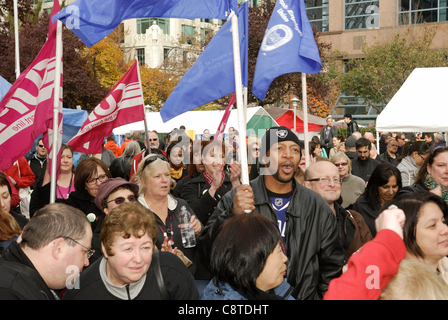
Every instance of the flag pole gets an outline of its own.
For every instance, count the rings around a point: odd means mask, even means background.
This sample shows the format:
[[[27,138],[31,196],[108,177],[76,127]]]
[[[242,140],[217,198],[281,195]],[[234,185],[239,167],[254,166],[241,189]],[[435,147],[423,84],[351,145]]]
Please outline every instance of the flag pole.
[[[239,145],[239,150],[241,170],[241,183],[248,185],[249,183],[248,162],[246,149],[246,133],[245,112],[243,98],[243,90],[241,70],[240,49],[239,41],[238,22],[238,18],[236,14],[232,12],[231,22],[232,22],[231,28],[232,32],[233,47],[234,65],[236,97],[238,117]]]
[[[59,20],[57,20],[56,37],[56,56],[55,69],[54,92],[53,115],[53,122],[52,151],[51,181],[50,192],[50,203],[54,203],[56,199],[57,168],[57,164],[58,148],[57,149],[59,130],[59,114],[60,98],[62,91],[61,84],[62,62],[62,22]]]
[[[307,90],[306,77],[306,73],[302,73],[302,103],[303,107],[304,125],[304,134],[305,156],[305,160],[306,168],[310,165],[309,148],[308,127],[308,117],[307,96]]]
[[[19,42],[19,31],[18,10],[18,0],[14,0],[14,24],[15,44],[15,65],[16,79],[19,78],[20,74],[20,63]]]
[[[150,152],[150,147],[148,133],[148,128],[145,110],[144,99],[142,88],[140,71],[139,66],[138,58],[136,56],[135,61],[136,65],[137,63],[137,71],[139,83],[140,92],[143,102],[143,109],[145,117],[144,118],[145,137],[146,145],[147,145],[148,155]]]

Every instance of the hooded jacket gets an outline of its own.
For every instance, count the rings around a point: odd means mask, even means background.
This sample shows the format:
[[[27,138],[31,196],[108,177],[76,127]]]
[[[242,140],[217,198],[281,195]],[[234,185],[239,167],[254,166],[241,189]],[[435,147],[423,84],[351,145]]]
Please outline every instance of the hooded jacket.
[[[401,174],[402,182],[402,187],[411,186],[415,183],[415,178],[418,172],[419,168],[416,164],[415,160],[411,157],[410,156],[406,156],[398,165],[397,167]]]
[[[340,276],[344,260],[343,250],[339,238],[336,219],[329,206],[321,196],[299,184],[293,179],[293,186],[294,192],[286,212],[285,248],[288,261],[287,280],[289,284],[295,288],[292,295],[295,299],[321,299],[326,291],[329,283],[332,279]],[[217,208],[210,218],[206,227],[201,235],[199,244],[208,257],[211,249],[211,242],[219,227],[226,219],[235,215],[232,210],[234,194],[238,188],[233,188],[219,202]],[[254,194],[255,212],[265,215],[277,223],[278,220],[265,187],[263,175],[249,182]]]

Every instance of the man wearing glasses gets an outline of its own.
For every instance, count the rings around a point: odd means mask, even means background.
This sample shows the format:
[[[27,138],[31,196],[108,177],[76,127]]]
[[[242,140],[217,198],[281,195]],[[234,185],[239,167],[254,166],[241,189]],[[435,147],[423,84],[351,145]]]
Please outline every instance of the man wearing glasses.
[[[59,203],[54,203],[46,206],[36,212],[23,231],[20,243],[15,242],[10,245],[5,253],[0,257],[0,300],[59,300],[61,291],[65,288],[77,287],[77,277],[84,267],[89,265],[89,259],[95,251],[90,248],[92,235],[91,226],[84,213],[73,207]]]
[[[330,207],[336,218],[339,235],[344,251],[346,260],[367,242],[373,239],[370,231],[362,216],[358,213],[352,210],[345,210],[338,202],[341,195],[341,181],[338,168],[332,163],[328,161],[322,161],[313,164],[306,169],[305,174],[305,179],[304,186],[313,191],[321,195]]]
[[[223,196],[201,235],[200,241],[206,252],[220,225],[229,217],[245,214],[249,211],[267,216],[277,224],[282,234],[284,251],[288,258],[289,262],[287,273],[287,281],[294,289],[291,295],[297,299],[317,300],[322,298],[328,287],[329,282],[340,275],[344,261],[343,250],[339,240],[337,229],[336,219],[324,199],[298,183],[294,178],[301,158],[299,141],[295,133],[285,127],[273,127],[262,137],[260,160],[264,167],[260,171],[260,176],[246,185],[233,189]]]
[[[29,155],[26,159],[28,161],[29,165],[35,176],[35,181],[31,188],[32,190],[36,187],[38,183],[41,183],[45,173],[47,162],[47,158],[48,152],[43,143],[42,137],[37,141],[36,148],[36,152]]]
[[[387,147],[386,152],[385,152],[378,157],[377,160],[381,162],[381,163],[388,162],[396,166],[399,164],[396,160],[398,156],[397,155],[397,151],[399,146],[397,141],[393,138],[387,143]]]

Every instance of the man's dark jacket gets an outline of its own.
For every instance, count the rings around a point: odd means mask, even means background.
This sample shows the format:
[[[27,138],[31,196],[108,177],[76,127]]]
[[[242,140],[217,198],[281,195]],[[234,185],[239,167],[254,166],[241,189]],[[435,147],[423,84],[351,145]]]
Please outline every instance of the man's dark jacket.
[[[13,242],[2,256],[0,259],[0,300],[55,300],[55,296],[50,290],[43,279],[35,268],[32,263],[16,242]]]
[[[352,174],[361,178],[366,182],[368,181],[373,171],[381,162],[371,158],[369,158],[366,160],[361,160],[359,157],[353,160],[352,161]]]
[[[356,121],[355,120],[351,120],[350,123],[347,124],[347,138],[351,136],[354,132],[359,132],[359,127]]]
[[[293,179],[294,192],[289,206],[285,214],[286,218],[285,244],[288,261],[287,280],[291,286],[295,287],[292,296],[297,299],[321,299],[328,288],[329,283],[332,279],[340,276],[342,267],[345,263],[343,251],[339,238],[336,219],[329,206],[321,196],[299,184]],[[210,218],[206,227],[201,235],[200,244],[206,253],[210,251],[211,241],[214,237],[220,225],[227,219],[235,215],[232,210],[234,196],[237,188],[234,188],[223,197],[219,203],[217,208]],[[277,224],[278,220],[265,187],[263,175],[249,182],[254,194],[255,213],[260,213],[270,218]]]

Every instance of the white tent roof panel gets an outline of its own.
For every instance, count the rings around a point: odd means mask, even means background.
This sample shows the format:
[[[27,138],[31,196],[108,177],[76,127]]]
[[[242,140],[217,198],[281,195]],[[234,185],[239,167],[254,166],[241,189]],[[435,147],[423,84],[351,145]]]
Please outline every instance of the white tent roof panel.
[[[217,110],[219,111],[190,111],[182,114],[164,123],[159,112],[152,112],[146,113],[146,118],[148,130],[155,130],[159,133],[170,133],[174,128],[178,128],[182,125],[186,126],[186,130],[194,130],[198,133],[202,133],[205,129],[209,129],[211,134],[215,134],[224,114],[224,111]],[[141,121],[115,128],[112,132],[116,135],[123,135],[128,132],[139,131],[145,131],[144,121]],[[236,106],[232,110],[228,120],[226,128],[233,127],[236,129],[238,128],[238,116]],[[251,108],[247,108],[247,116],[246,123],[257,113],[263,112],[263,114],[269,116],[262,107],[253,107]]]
[[[377,131],[390,132],[444,132],[448,131],[448,109],[447,92],[448,68],[417,68],[411,74],[396,94],[377,118],[376,127]]]

